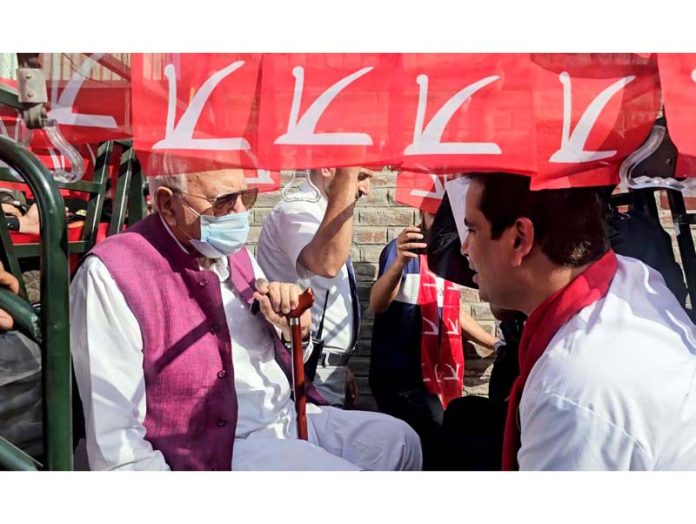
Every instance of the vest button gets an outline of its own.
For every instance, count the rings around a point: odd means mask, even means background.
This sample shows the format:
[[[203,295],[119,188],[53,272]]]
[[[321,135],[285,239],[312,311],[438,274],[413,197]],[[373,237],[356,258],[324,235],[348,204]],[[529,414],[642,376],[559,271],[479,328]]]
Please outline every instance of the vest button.
[[[224,369],[217,372],[217,377],[221,379],[225,377],[227,373],[226,372]]]
[[[216,323],[215,324],[214,323],[210,329],[210,332],[214,334],[220,331],[220,324]]]
[[[204,287],[207,286],[207,280],[203,279],[204,280],[200,280],[198,283],[200,287]]]
[[[216,423],[217,423],[217,426],[222,427],[224,427],[226,424],[227,423],[225,419],[219,418]]]

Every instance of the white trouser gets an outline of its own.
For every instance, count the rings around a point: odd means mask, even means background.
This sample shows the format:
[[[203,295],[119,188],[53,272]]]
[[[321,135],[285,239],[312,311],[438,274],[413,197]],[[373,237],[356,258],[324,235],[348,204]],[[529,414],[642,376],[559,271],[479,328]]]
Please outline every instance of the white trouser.
[[[307,404],[307,412],[309,440],[279,439],[266,435],[235,440],[232,470],[335,470],[340,471],[361,470],[420,470],[422,465],[422,455],[419,437],[405,422],[385,414],[360,411],[347,411],[332,407]]]

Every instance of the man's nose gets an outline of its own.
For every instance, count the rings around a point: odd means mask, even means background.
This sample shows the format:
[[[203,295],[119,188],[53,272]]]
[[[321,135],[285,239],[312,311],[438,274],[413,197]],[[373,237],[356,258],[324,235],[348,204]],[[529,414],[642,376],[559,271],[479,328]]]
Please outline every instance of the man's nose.
[[[468,256],[469,239],[469,235],[467,234],[464,240],[461,245],[460,251],[463,256]]]
[[[246,211],[247,211],[247,209],[243,202],[241,195],[239,195],[236,200],[233,207],[233,211],[236,213],[242,213]]]

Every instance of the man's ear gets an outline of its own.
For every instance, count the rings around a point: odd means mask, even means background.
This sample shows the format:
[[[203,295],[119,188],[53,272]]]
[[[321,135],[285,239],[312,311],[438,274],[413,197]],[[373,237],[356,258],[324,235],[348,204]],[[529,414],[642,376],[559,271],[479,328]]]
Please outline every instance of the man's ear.
[[[157,209],[160,215],[168,225],[172,226],[176,221],[175,214],[173,208],[173,199],[175,198],[172,190],[166,187],[159,187],[154,197],[157,205]]]
[[[325,178],[330,178],[333,173],[333,171],[329,168],[322,168],[320,169],[321,175]]]
[[[513,258],[512,263],[514,267],[520,267],[524,259],[533,250],[535,234],[534,227],[530,219],[524,217],[520,217],[515,222],[513,229],[515,236],[513,247]]]

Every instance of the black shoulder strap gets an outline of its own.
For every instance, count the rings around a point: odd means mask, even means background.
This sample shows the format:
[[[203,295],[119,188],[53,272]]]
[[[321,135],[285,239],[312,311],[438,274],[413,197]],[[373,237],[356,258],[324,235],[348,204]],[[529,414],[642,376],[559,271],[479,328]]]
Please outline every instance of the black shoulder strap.
[[[309,358],[305,364],[305,374],[309,382],[313,382],[319,361],[324,345],[322,338],[324,322],[330,291],[327,290],[325,298],[324,308],[320,322],[316,332],[315,333],[312,338],[313,346],[312,352]]]
[[[321,319],[316,333],[316,339],[321,340],[323,332],[323,329],[326,311],[328,303],[329,293],[330,295],[330,290],[327,289],[326,293],[325,298],[324,306]]]

